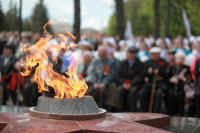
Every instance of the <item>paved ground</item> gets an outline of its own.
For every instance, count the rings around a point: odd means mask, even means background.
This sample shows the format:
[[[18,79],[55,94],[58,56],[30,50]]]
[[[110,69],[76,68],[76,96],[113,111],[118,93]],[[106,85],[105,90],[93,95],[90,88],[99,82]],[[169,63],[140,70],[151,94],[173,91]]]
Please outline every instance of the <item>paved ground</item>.
[[[9,105],[11,106],[1,106],[0,104],[0,112],[6,112],[19,113],[28,113],[29,112],[29,108],[31,107],[20,107]]]
[[[173,132],[178,133],[200,133],[200,118],[184,117],[171,117],[170,120],[170,126],[168,127],[163,128],[164,130]],[[8,112],[19,113],[17,112],[24,113],[28,113],[29,109],[29,107],[20,107],[9,105],[11,106],[0,106],[0,112]]]
[[[200,120],[199,118],[185,117],[171,117],[170,120],[170,126],[165,128],[162,128],[165,130],[177,133],[200,133]]]

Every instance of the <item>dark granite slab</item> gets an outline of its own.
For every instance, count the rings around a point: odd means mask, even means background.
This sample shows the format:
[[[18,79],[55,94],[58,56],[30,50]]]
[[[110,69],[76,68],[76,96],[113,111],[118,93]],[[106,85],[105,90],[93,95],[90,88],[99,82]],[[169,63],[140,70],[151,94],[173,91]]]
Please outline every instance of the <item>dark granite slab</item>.
[[[160,129],[173,132],[180,133],[192,133],[192,132],[196,133],[200,133],[200,119],[198,118],[179,117],[171,117],[170,120],[170,126],[166,126],[165,128],[160,128]],[[137,124],[133,121],[138,121],[139,118],[142,122],[142,120],[149,119],[152,114],[150,115],[146,114],[140,115],[142,113],[108,113],[107,116],[107,120],[116,121],[120,123],[132,123]],[[10,122],[16,123],[15,122],[28,119],[29,117],[28,115],[29,107],[20,107],[19,111],[25,113],[16,114],[18,113],[8,113],[4,114],[0,113],[0,131]],[[11,106],[1,106],[1,107],[0,111],[5,112],[17,112],[17,107]],[[159,119],[158,114],[157,114],[152,118],[156,121],[157,121],[156,118]],[[154,125],[154,127],[158,127],[159,129],[158,124],[159,126],[160,122],[156,122],[156,123],[157,126]],[[90,132],[89,128],[86,132]],[[81,130],[81,131],[79,129],[77,130],[81,132],[82,130],[82,127]],[[33,118],[31,118],[32,120],[33,120]],[[34,120],[38,120],[36,119],[34,119]],[[76,131],[71,131],[74,132]],[[62,132],[61,130],[60,132]],[[8,114],[10,115],[7,115]]]
[[[200,120],[199,118],[185,117],[171,117],[170,124],[170,126],[163,128],[161,129],[165,129],[164,130],[173,132],[178,133],[200,133]]]
[[[48,132],[49,133],[54,132],[52,133],[79,132],[83,132],[87,133],[94,132],[129,132],[133,133],[134,132],[138,133],[145,132],[156,132],[165,133],[169,132],[158,128],[162,127],[163,129],[165,125],[169,125],[169,117],[166,115],[160,114],[138,113],[108,113],[106,118],[92,120],[82,121],[67,121],[46,119],[42,119],[31,117],[26,113],[0,113],[0,128],[1,132],[5,133],[9,132],[20,133],[34,133],[32,132],[40,133],[44,133]],[[163,122],[168,122],[166,123],[160,124]],[[156,125],[156,121],[158,122]]]

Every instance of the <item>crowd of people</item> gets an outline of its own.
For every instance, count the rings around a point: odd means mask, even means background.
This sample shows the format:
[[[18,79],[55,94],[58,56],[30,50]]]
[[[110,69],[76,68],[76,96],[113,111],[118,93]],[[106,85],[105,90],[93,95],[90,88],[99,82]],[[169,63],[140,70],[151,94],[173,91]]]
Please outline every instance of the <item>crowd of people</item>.
[[[52,55],[53,56],[57,57],[57,62],[52,62],[54,71],[64,75],[69,65],[67,58],[76,53],[80,59],[77,65],[77,74],[82,76],[88,86],[87,95],[92,95],[99,107],[107,109],[109,111],[118,111],[122,112],[126,111],[135,112],[145,112],[166,113],[170,115],[191,116],[196,116],[200,117],[200,36],[193,36],[186,38],[179,36],[172,38],[158,38],[156,39],[152,36],[145,37],[141,36],[134,37],[132,40],[120,40],[116,37],[112,37],[95,33],[89,36],[84,36],[82,40],[78,43],[79,47],[77,48],[71,48],[70,50],[62,49],[59,53],[59,55],[55,54],[53,47],[46,49],[46,52],[49,57],[49,63]],[[33,75],[26,77],[21,76],[19,72],[22,68],[20,64],[20,61],[25,55],[21,49],[23,44],[27,45],[28,47],[33,45],[41,38],[40,34],[24,33],[23,32],[21,41],[17,38],[18,34],[15,32],[0,32],[0,45],[1,49],[0,66],[1,84],[2,104],[5,105],[10,98],[15,105],[18,98],[20,105],[31,106],[35,106],[37,103],[37,98],[41,95],[37,91],[37,85],[34,81]],[[48,43],[56,45],[61,42],[61,38],[55,35]],[[19,96],[18,91],[21,91],[21,97]],[[16,91],[18,87],[20,90]]]

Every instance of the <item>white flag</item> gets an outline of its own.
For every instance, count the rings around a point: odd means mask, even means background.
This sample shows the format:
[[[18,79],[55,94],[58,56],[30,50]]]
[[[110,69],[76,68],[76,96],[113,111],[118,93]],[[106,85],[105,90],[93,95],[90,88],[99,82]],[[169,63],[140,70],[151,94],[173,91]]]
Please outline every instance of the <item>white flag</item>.
[[[187,35],[188,37],[192,36],[191,31],[190,23],[189,23],[187,15],[184,9],[182,11],[184,22],[185,28],[186,26]]]
[[[132,27],[131,22],[132,21],[128,20],[126,25],[126,29],[124,34],[125,38],[127,38],[129,40],[133,41],[134,39],[132,31]]]

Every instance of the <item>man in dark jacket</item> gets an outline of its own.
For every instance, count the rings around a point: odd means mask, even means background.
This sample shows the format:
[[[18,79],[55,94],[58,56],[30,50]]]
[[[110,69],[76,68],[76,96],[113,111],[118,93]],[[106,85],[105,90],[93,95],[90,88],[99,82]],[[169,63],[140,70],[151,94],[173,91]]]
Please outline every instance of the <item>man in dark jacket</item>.
[[[13,67],[17,59],[16,58],[13,54],[12,52],[14,47],[13,48],[13,44],[8,44],[4,46],[3,50],[3,54],[0,58],[0,66],[1,80],[1,84],[3,88],[3,95],[2,104],[5,105],[6,105],[6,101],[8,100],[8,89],[7,87],[11,78],[13,71]]]
[[[98,53],[99,59],[96,59],[93,64],[92,76],[91,81],[93,88],[92,86],[91,92],[89,92],[94,98],[99,106],[103,108],[107,108],[106,101],[109,96],[110,98],[109,94],[110,95],[113,93],[109,93],[109,85],[112,83],[115,76],[115,68],[112,60],[108,58],[107,57],[107,51],[106,47],[102,46],[101,45],[98,49]]]
[[[136,57],[138,49],[134,47],[130,47],[127,52],[127,59],[122,62],[120,66],[119,73],[119,84],[120,84],[118,96],[118,107],[120,111],[130,111],[134,112],[137,111],[136,105],[137,103],[138,96],[138,92],[139,88],[143,82],[142,69],[143,71],[143,63],[140,62]]]
[[[195,108],[196,116],[199,117],[200,117],[200,59],[196,61],[195,70]]]
[[[140,93],[139,91],[140,107],[140,111],[143,112],[147,112],[149,108],[150,98],[150,97],[152,90],[153,85],[155,85],[155,89],[153,107],[153,112],[159,113],[161,110],[161,104],[162,96],[163,92],[167,89],[167,85],[166,81],[167,77],[167,63],[164,59],[160,58],[160,55],[161,49],[157,47],[154,47],[150,49],[150,53],[151,59],[147,60],[145,63],[144,77],[145,83],[141,89]]]

